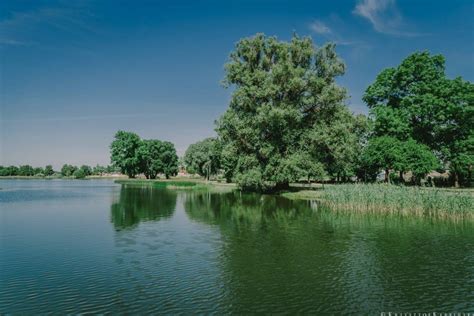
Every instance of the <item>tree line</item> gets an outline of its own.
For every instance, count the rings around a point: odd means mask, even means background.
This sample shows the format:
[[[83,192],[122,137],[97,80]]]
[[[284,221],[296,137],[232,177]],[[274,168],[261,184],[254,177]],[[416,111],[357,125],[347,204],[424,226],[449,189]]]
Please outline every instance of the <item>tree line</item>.
[[[79,167],[74,165],[64,164],[60,171],[55,171],[52,166],[53,165],[48,165],[44,168],[40,167],[32,167],[31,165],[11,166],[5,167],[0,165],[0,176],[24,176],[47,177],[72,177],[78,179],[82,179],[87,176],[96,175],[101,175],[113,173],[118,172],[118,169],[111,165],[107,166],[103,166],[97,165],[93,167],[87,165],[83,165]]]
[[[135,178],[139,174],[144,174],[147,179],[155,179],[160,174],[164,174],[166,178],[177,175],[178,171],[178,158],[174,144],[170,142],[155,139],[143,140],[136,134],[132,132],[118,131],[115,135],[114,140],[110,146],[111,160],[112,164],[119,169],[122,173],[127,175],[131,178]]]
[[[385,181],[405,182],[405,175],[410,174],[412,183],[418,184],[432,171],[449,171],[451,184],[470,186],[473,180],[472,170],[474,163],[474,84],[461,78],[447,79],[445,72],[445,58],[441,55],[433,55],[428,52],[417,52],[404,59],[399,66],[383,70],[366,90],[363,99],[369,108],[369,116],[351,114],[345,103],[348,92],[337,84],[336,78],[345,73],[345,64],[336,53],[334,43],[316,48],[311,38],[294,35],[289,43],[259,34],[253,37],[239,40],[225,67],[224,86],[234,88],[228,109],[216,122],[217,137],[206,139],[190,146],[185,153],[184,161],[188,171],[206,177],[220,173],[229,181],[235,182],[243,189],[260,190],[287,188],[289,183],[303,179],[312,180],[330,179],[340,182],[356,179],[360,181],[375,181],[381,171],[385,171]]]

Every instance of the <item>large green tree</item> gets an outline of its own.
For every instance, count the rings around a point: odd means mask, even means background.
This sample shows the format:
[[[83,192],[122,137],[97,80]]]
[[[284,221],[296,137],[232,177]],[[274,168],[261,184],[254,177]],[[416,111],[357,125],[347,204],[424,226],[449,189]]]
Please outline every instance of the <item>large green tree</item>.
[[[364,151],[362,158],[362,167],[367,174],[365,176],[372,178],[377,175],[379,170],[385,170],[385,181],[390,183],[390,174],[391,170],[400,170],[403,162],[403,149],[402,142],[396,138],[388,136],[381,136],[370,139]]]
[[[61,169],[61,172],[62,176],[68,177],[72,176],[77,169],[77,167],[68,164],[64,164]]]
[[[370,139],[361,157],[361,163],[364,170],[363,174],[371,179],[381,170],[385,170],[385,181],[390,182],[390,175],[391,171],[398,171],[400,174],[400,180],[404,182],[403,173],[411,170],[413,182],[420,184],[421,179],[425,177],[429,172],[439,167],[439,163],[437,158],[429,148],[428,146],[421,144],[412,139],[403,141],[391,136],[378,136]]]
[[[345,65],[335,52],[335,47],[332,43],[316,49],[310,37],[301,38],[294,35],[290,42],[279,41],[274,37],[267,37],[260,33],[253,37],[240,40],[231,54],[230,60],[226,65],[225,86],[234,88],[229,108],[218,121],[216,129],[223,143],[223,163],[227,175],[232,175],[233,179],[243,188],[262,190],[273,188],[286,188],[290,182],[299,179],[307,161],[304,157],[313,157],[313,153],[304,140],[307,133],[316,128],[321,121],[330,122],[338,108],[343,102],[346,96],[345,90],[336,84],[335,78],[344,73]]]
[[[398,164],[397,168],[400,173],[402,182],[403,180],[403,172],[409,170],[412,174],[412,179],[414,183],[419,184],[421,180],[430,172],[440,167],[438,159],[429,148],[428,146],[419,143],[412,139],[410,139],[401,143],[402,149],[402,153],[401,160]]]
[[[142,140],[139,147],[138,152],[139,167],[140,171],[144,174],[147,179],[156,179],[157,175],[163,168],[162,163],[160,157],[160,153],[162,142],[158,140]]]
[[[417,143],[426,145],[439,157],[443,159],[457,181],[460,174],[471,175],[474,152],[469,145],[470,141],[474,136],[474,85],[459,78],[452,80],[447,78],[445,74],[445,61],[442,55],[431,55],[427,52],[418,52],[407,57],[399,66],[383,70],[376,78],[375,82],[368,87],[363,98],[369,107],[374,121],[374,137],[388,136],[403,140],[414,139]]]
[[[179,169],[179,161],[174,144],[168,141],[162,141],[160,149],[160,154],[159,158],[161,162],[162,168],[160,172],[164,174],[167,179],[171,176],[177,176]]]
[[[206,138],[206,139],[190,145],[186,151],[184,157],[184,161],[186,168],[189,173],[195,173],[205,177],[209,180],[211,175],[217,174],[220,168],[221,152],[221,145],[218,139],[214,138]]]
[[[139,149],[141,145],[141,141],[140,137],[136,134],[131,132],[122,131],[118,131],[115,135],[115,139],[110,146],[111,154],[111,160],[112,164],[120,169],[122,173],[127,175],[131,178],[134,178],[140,171],[140,161],[138,153]]]
[[[155,179],[159,173],[163,173],[168,178],[177,174],[178,170],[178,159],[175,148],[173,143],[165,141],[155,140],[143,140],[138,151],[140,166],[140,171],[143,172],[147,179]]]

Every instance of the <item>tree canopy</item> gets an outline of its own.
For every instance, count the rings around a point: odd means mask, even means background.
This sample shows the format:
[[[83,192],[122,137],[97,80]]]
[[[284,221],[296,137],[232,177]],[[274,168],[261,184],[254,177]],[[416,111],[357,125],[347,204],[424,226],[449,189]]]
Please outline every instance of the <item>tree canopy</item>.
[[[206,139],[190,145],[186,151],[184,157],[184,163],[186,166],[188,172],[198,174],[205,177],[209,180],[210,176],[217,174],[221,166],[220,162],[221,160],[221,153],[222,151],[220,142],[215,138],[206,138]]]
[[[346,96],[346,91],[335,83],[335,78],[344,73],[345,65],[336,53],[334,44],[328,44],[317,49],[309,37],[301,38],[294,34],[290,42],[280,41],[273,37],[258,34],[253,37],[240,40],[231,54],[230,59],[226,66],[225,87],[233,86],[234,90],[229,107],[222,117],[218,120],[216,129],[223,144],[223,164],[226,170],[241,187],[260,190],[271,188],[284,188],[292,181],[298,180],[308,168],[308,161],[313,161],[315,153],[307,144],[309,134],[326,122],[333,120],[340,109]],[[321,169],[317,164],[321,162],[316,159],[311,169],[315,171]]]
[[[142,173],[149,179],[155,179],[160,172],[167,177],[178,174],[178,159],[174,145],[170,142],[153,139],[151,140],[141,140],[137,134],[123,131],[118,131],[115,136],[115,140],[111,143],[111,160],[114,166],[120,168],[121,172],[128,175],[130,178],[134,178],[137,174]]]
[[[140,172],[139,153],[139,149],[141,145],[141,141],[140,137],[136,134],[131,132],[119,131],[115,134],[115,138],[110,147],[111,151],[111,160],[112,164],[120,168],[121,172],[127,175],[131,178],[133,178]]]
[[[427,52],[417,52],[407,57],[398,67],[385,69],[377,77],[374,83],[368,87],[363,98],[369,107],[373,122],[373,137],[387,136],[396,138],[401,141],[412,140],[419,144],[424,145],[443,161],[457,179],[459,175],[471,175],[474,157],[474,152],[471,143],[474,136],[474,85],[460,78],[448,79],[445,73],[445,61],[442,55],[431,55]],[[422,148],[420,152],[426,159],[427,166],[431,165],[431,158],[427,158],[426,147]]]

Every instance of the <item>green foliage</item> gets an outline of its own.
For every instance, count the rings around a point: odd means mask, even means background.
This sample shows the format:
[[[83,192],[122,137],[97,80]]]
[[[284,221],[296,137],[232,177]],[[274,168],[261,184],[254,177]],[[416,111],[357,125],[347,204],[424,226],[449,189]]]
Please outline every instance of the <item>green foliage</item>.
[[[80,170],[85,174],[83,175],[88,176],[92,175],[92,169],[91,167],[86,165],[82,165],[80,168]]]
[[[451,144],[450,153],[450,169],[454,171],[456,179],[454,180],[464,184],[465,185],[472,186],[473,181],[474,151],[474,134],[465,139],[456,140]]]
[[[18,167],[14,166],[5,167],[1,166],[0,167],[0,176],[17,176],[19,172],[19,171]]]
[[[317,177],[321,175],[320,161],[313,155],[315,150],[306,144],[310,131],[318,130],[323,122],[329,124],[336,116],[346,96],[345,90],[336,84],[335,77],[343,74],[345,66],[335,53],[335,46],[331,43],[316,50],[310,38],[300,38],[295,35],[290,42],[279,41],[274,37],[265,37],[262,33],[255,36],[239,40],[227,66],[224,84],[235,88],[229,108],[218,121],[216,129],[223,144],[222,164],[227,178],[232,177],[243,188],[258,190],[287,186],[289,182],[308,176]],[[310,171],[303,172],[308,166],[308,157],[313,163]],[[326,142],[332,144],[339,139],[333,139]]]
[[[176,175],[178,171],[178,159],[174,145],[170,142],[155,140],[143,140],[138,151],[140,165],[140,169],[148,179],[155,179],[158,173],[163,173],[168,178],[173,175]]]
[[[61,169],[61,172],[62,176],[67,177],[73,176],[74,173],[77,169],[77,167],[72,165],[64,164]]]
[[[474,157],[474,151],[471,145],[474,137],[474,85],[459,78],[452,80],[446,78],[444,66],[445,61],[442,55],[431,55],[427,52],[410,54],[398,67],[385,69],[377,77],[374,83],[368,87],[363,98],[370,108],[374,126],[373,137],[387,136],[396,138],[403,141],[413,139],[416,143],[426,145],[432,153],[436,153],[446,164],[455,177],[456,184],[460,177],[465,178],[465,182],[471,182]],[[412,163],[413,172],[418,177],[426,173],[424,168],[434,161],[424,148],[419,155],[424,162],[422,168]]]
[[[84,179],[86,176],[86,174],[83,168],[79,168],[74,171],[73,176],[76,179]]]
[[[147,179],[155,179],[157,175],[163,168],[160,158],[160,153],[161,141],[157,140],[142,140],[138,152],[138,160],[140,164],[139,169],[143,172]]]
[[[358,158],[362,151],[362,143],[366,136],[368,128],[367,122],[365,116],[353,116],[345,106],[341,106],[333,113],[331,121],[321,121],[310,131],[305,136],[305,143],[309,144],[310,151],[312,156],[306,158],[314,163],[319,162],[331,177],[339,180],[346,179],[355,174]]]
[[[193,174],[198,174],[205,177],[209,179],[211,175],[217,174],[220,168],[221,155],[222,149],[220,142],[214,138],[206,138],[206,139],[190,145],[186,151],[184,157],[184,162],[186,166],[188,172]]]
[[[47,165],[44,170],[44,175],[46,176],[50,176],[54,175],[54,171],[52,165]]]
[[[178,163],[179,161],[174,144],[167,141],[163,141],[161,145],[160,158],[162,166],[162,170],[160,170],[165,176],[167,179],[171,176],[176,176],[179,170]]]
[[[111,164],[106,167],[106,173],[116,173],[120,172],[120,168],[118,168],[118,167]]]
[[[97,164],[96,166],[92,168],[92,174],[95,175],[102,175],[106,173],[107,173],[107,167],[103,166],[101,166]]]
[[[407,141],[402,143],[402,161],[399,162],[398,171],[402,171],[410,170],[413,175],[413,179],[415,183],[420,184],[421,179],[425,177],[428,173],[440,167],[439,161],[429,148],[429,147],[425,145],[419,144],[411,139]]]
[[[131,178],[134,178],[140,171],[140,167],[138,151],[141,144],[140,138],[137,134],[130,132],[122,131],[118,131],[115,135],[115,139],[112,143],[110,147],[111,153],[111,160],[112,164],[120,169],[122,173],[127,175]]]
[[[388,183],[390,180],[390,169],[394,169],[399,170],[403,159],[402,142],[393,137],[387,136],[382,136],[370,139],[362,157],[362,165],[364,169],[376,172],[381,169],[386,170],[385,179]]]
[[[44,170],[44,169],[40,167],[35,167],[37,168],[33,168],[34,173],[35,177],[36,175],[40,176],[44,176],[45,171]]]
[[[389,171],[393,170],[401,172],[412,171],[414,181],[419,184],[420,180],[426,176],[430,171],[439,168],[439,161],[426,145],[419,144],[415,140],[411,139],[406,141],[402,141],[390,136],[381,136],[370,139],[361,159],[363,168],[373,177],[373,173],[377,173],[381,169],[385,170],[385,180],[389,183],[391,179]]]
[[[114,167],[120,168],[121,172],[127,174],[130,178],[134,178],[137,174],[142,173],[149,179],[155,179],[158,173],[163,173],[167,178],[178,173],[178,159],[174,145],[170,142],[155,140],[141,140],[139,136],[130,132],[118,131],[115,136],[115,140],[111,143],[111,160]]]
[[[23,165],[18,168],[18,175],[21,176],[33,176],[35,175],[35,171],[33,167],[29,165]]]
[[[15,166],[11,166],[7,167],[0,166],[0,176],[18,176],[19,174],[19,168]]]

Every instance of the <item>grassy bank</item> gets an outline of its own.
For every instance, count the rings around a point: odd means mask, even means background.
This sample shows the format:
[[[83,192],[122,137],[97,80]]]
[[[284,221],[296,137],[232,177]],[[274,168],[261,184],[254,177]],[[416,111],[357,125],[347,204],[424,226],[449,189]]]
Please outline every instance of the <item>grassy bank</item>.
[[[323,189],[315,190],[308,190],[284,193],[282,195],[288,198],[299,199],[319,200],[323,204],[335,210],[356,213],[367,213],[422,216],[426,216],[439,218],[462,219],[474,219],[474,190],[449,190],[432,188],[410,187],[399,186],[380,184],[343,184],[341,185],[326,185]]]
[[[212,187],[229,188],[235,188],[235,184],[224,183],[215,181],[207,181],[200,178],[177,177],[170,179],[154,179],[150,180],[146,179],[120,179],[115,181],[115,183],[127,185],[138,186],[146,186],[161,187],[165,187],[169,189],[199,189]]]

